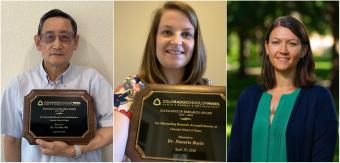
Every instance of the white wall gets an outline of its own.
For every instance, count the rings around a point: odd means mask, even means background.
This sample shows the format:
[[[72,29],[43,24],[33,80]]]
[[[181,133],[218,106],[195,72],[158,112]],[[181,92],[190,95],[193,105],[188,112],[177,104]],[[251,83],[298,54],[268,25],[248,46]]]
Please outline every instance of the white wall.
[[[113,2],[69,2],[65,1],[55,2],[52,1],[48,2],[1,2],[1,95],[9,81],[18,74],[28,70],[36,65],[41,63],[41,54],[36,50],[33,37],[37,33],[37,29],[40,18],[43,14],[52,9],[57,8],[69,13],[76,21],[79,29],[80,41],[78,49],[74,54],[70,63],[88,66],[95,68],[106,78],[109,83],[112,83],[113,75]],[[103,155],[104,161],[112,161],[112,144],[105,149]]]
[[[124,2],[114,2],[114,72],[114,86],[116,86],[124,80],[127,76],[138,73],[147,37],[151,23],[152,15],[154,10],[162,5],[165,2]],[[226,85],[226,36],[226,2],[205,2],[201,1],[197,2],[189,1],[187,3],[193,7],[198,17],[201,27],[204,42],[207,53],[207,70],[205,76],[212,80],[214,85]]]

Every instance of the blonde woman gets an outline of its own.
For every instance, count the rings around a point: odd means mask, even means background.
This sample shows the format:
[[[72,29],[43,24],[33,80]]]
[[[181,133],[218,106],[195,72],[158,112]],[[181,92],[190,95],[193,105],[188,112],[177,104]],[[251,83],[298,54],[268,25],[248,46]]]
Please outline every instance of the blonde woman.
[[[124,158],[126,144],[131,114],[130,107],[134,100],[135,94],[144,88],[146,84],[178,84],[205,85],[209,83],[208,79],[202,78],[206,69],[206,56],[201,34],[199,23],[195,12],[188,4],[176,1],[177,2],[167,2],[160,8],[156,10],[149,33],[140,69],[139,74],[130,76],[124,80],[124,82],[115,89],[114,98],[114,117],[115,121],[114,138],[114,161],[122,161]]]

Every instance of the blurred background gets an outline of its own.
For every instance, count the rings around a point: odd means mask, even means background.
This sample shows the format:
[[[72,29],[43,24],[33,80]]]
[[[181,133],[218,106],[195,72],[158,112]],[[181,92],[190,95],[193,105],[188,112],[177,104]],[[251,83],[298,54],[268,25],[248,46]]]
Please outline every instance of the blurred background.
[[[233,117],[235,111],[237,99],[243,89],[252,84],[257,83],[261,70],[261,55],[263,39],[266,31],[274,20],[279,16],[290,15],[302,21],[306,26],[308,31],[315,62],[317,79],[317,83],[326,87],[331,91],[335,102],[337,114],[338,116],[339,102],[339,2],[334,1],[330,2],[322,1],[302,1],[298,2],[290,1],[244,1],[240,2],[230,1],[227,4],[227,94],[227,132],[228,142],[229,144],[230,134]],[[333,161],[339,161],[339,143],[338,141]]]

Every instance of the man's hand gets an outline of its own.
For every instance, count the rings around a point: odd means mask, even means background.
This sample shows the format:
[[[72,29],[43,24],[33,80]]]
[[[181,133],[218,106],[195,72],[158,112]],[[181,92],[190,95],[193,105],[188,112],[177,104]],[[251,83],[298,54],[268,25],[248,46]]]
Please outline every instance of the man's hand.
[[[41,139],[37,139],[36,142],[39,146],[43,154],[48,155],[63,156],[70,157],[75,156],[75,150],[73,145],[69,145],[63,142],[59,141],[47,142]],[[81,154],[82,153],[84,153],[95,150],[100,149],[109,144],[112,143],[113,131],[112,127],[102,127],[104,128],[100,128],[96,131],[95,136],[87,145],[80,145]]]
[[[36,142],[39,146],[43,154],[47,155],[64,156],[71,157],[75,155],[75,151],[73,145],[69,145],[63,142],[59,141],[48,142],[41,139],[37,139]]]

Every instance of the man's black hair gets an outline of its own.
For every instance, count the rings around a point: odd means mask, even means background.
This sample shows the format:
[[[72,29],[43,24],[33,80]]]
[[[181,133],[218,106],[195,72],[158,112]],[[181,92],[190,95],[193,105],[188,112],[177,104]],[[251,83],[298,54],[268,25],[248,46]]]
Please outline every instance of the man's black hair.
[[[58,9],[53,9],[49,11],[42,16],[39,23],[38,30],[38,35],[42,34],[41,33],[44,22],[49,18],[54,17],[62,17],[70,20],[74,34],[75,36],[77,33],[77,25],[74,19],[68,14]]]

